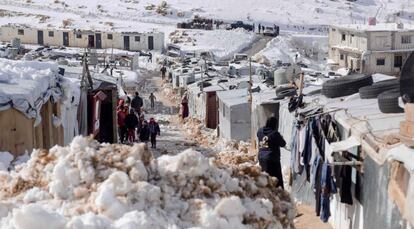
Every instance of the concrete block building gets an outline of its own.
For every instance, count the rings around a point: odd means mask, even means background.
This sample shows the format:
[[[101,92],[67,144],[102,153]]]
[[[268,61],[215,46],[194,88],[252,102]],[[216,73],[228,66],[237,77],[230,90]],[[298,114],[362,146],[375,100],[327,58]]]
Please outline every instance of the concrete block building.
[[[347,68],[359,72],[367,74],[380,73],[391,75],[399,75],[401,68],[408,57],[414,50],[414,25],[398,23],[375,24],[375,22],[368,25],[355,24],[345,25],[336,25],[330,26],[329,33],[329,63],[336,68]]]
[[[58,46],[103,49],[112,48],[133,51],[160,50],[160,51],[164,49],[164,33],[160,32],[141,32],[116,30],[112,31],[85,30],[81,29],[39,28],[34,28],[19,24],[10,24],[0,27],[0,41],[5,42],[9,42],[15,38],[19,38],[23,44],[33,44],[53,46]]]

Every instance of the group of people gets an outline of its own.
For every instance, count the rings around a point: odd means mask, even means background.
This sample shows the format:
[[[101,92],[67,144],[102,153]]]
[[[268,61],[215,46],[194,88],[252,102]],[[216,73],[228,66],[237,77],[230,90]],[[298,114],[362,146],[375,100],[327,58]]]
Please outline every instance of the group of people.
[[[143,101],[138,92],[135,92],[135,96],[131,101],[130,105],[123,100],[120,100],[117,110],[118,125],[118,129],[119,139],[121,143],[133,143],[138,141],[146,143],[150,141],[151,143],[151,148],[156,148],[156,137],[160,135],[160,129],[159,125],[154,118],[150,118],[149,121],[146,120],[142,111]],[[154,105],[155,96],[151,92],[150,98],[152,108]]]

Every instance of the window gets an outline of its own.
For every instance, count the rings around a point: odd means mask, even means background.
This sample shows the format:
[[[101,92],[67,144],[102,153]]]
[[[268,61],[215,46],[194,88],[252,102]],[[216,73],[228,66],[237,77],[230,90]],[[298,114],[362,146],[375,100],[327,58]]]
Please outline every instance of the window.
[[[335,32],[337,30],[334,28],[332,28],[332,31]]]
[[[24,29],[18,29],[18,35],[24,35]]]
[[[49,31],[48,34],[49,37],[54,37],[54,31]]]
[[[135,36],[135,40],[136,42],[140,42],[140,36]]]
[[[384,66],[385,64],[385,58],[378,58],[377,61],[377,66]]]
[[[82,37],[82,34],[78,33],[77,35],[76,33],[76,38],[79,39],[83,38]]]
[[[340,54],[340,60],[344,60],[344,55],[342,54]]]
[[[352,34],[350,37],[350,43],[352,43],[354,35]]]
[[[113,34],[107,34],[107,39],[109,40],[113,40]]]
[[[342,34],[342,41],[345,41],[346,39],[346,35],[344,34]]]
[[[411,42],[411,36],[409,35],[405,35],[401,36],[401,43],[404,44],[410,44]]]
[[[397,67],[402,67],[402,56],[397,56],[397,54],[394,58],[394,67],[399,68]]]

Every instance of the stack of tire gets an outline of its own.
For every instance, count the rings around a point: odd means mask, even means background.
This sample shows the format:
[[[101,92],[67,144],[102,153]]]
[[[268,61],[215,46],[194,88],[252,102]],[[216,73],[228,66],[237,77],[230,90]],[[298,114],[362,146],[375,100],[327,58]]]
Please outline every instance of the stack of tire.
[[[380,81],[372,85],[360,88],[359,92],[361,99],[372,99],[377,98],[380,111],[384,113],[401,113],[405,111],[399,106],[398,100],[400,96],[400,81],[397,79],[389,79],[391,80]]]
[[[372,76],[368,75],[356,74],[355,75],[351,75],[339,78],[326,81],[322,86],[322,94],[329,98],[334,98],[346,96],[358,93],[360,88],[374,84],[373,83],[373,81]]]
[[[284,98],[293,96],[297,95],[297,91],[296,88],[288,86],[280,86],[276,88],[276,99],[284,99]]]

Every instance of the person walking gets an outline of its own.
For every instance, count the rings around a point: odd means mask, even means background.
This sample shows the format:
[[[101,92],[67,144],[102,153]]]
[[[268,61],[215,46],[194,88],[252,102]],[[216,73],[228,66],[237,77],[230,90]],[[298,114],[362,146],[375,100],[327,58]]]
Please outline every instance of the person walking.
[[[272,117],[267,120],[266,125],[258,130],[257,135],[258,140],[259,144],[259,151],[258,156],[260,167],[271,176],[278,178],[277,188],[278,187],[284,188],[283,181],[280,159],[280,147],[285,147],[286,143],[283,138],[277,130],[278,122],[278,118]]]
[[[181,106],[181,118],[184,119],[189,116],[189,111],[188,102],[187,95],[184,95],[183,99],[182,97]]]
[[[258,27],[258,32],[260,35],[261,31],[261,24],[259,22]]]
[[[160,70],[161,72],[162,80],[166,80],[165,79],[166,70],[167,70],[165,66],[162,66]]]
[[[148,62],[152,63],[152,54],[150,51],[149,53],[148,56],[149,54]]]
[[[155,106],[155,102],[156,98],[154,94],[152,92],[149,97],[151,105],[152,110]]]
[[[138,92],[135,92],[135,95],[131,102],[131,106],[135,111],[139,117],[141,114],[141,109],[143,105],[143,101],[141,97],[140,97]]]
[[[141,142],[146,143],[149,141],[150,132],[148,124],[149,123],[145,120],[144,120],[140,131],[140,135],[139,137]]]
[[[135,142],[135,130],[137,127],[139,122],[137,117],[132,108],[129,113],[126,115],[125,120],[125,125],[127,129],[128,137],[127,141],[128,140],[131,143]]]
[[[151,142],[151,148],[156,148],[156,137],[160,135],[160,128],[157,122],[156,122],[154,118],[150,118],[149,126]]]
[[[122,103],[118,108],[117,112],[118,128],[118,132],[120,143],[124,143],[126,139],[126,135],[127,131],[125,124],[126,112],[125,107]]]

